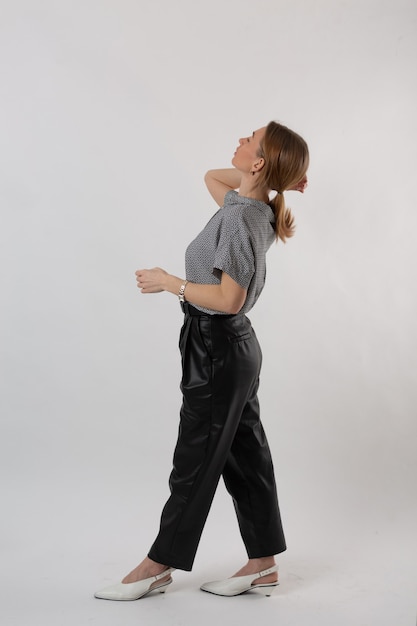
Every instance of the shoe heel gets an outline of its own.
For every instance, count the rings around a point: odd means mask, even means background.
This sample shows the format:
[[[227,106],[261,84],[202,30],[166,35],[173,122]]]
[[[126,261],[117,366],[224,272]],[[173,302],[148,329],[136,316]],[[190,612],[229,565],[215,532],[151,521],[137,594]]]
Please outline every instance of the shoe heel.
[[[272,585],[255,585],[255,588],[262,594],[266,597],[270,597],[273,593],[276,593],[278,587],[278,583],[276,583]]]
[[[171,580],[160,587],[154,590],[162,594],[165,594],[168,588],[172,582],[172,580]]]

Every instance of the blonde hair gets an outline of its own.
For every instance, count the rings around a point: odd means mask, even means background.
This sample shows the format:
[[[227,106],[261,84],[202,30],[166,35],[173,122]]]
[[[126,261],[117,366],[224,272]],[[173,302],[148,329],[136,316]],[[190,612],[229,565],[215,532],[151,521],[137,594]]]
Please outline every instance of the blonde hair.
[[[290,209],[286,207],[283,192],[299,183],[306,174],[309,164],[309,153],[307,144],[301,136],[288,128],[272,120],[267,126],[260,144],[259,156],[265,160],[265,164],[258,174],[256,186],[276,191],[276,195],[270,202],[275,214],[275,227],[276,237],[285,242],[287,238],[293,236],[295,230],[294,219]]]

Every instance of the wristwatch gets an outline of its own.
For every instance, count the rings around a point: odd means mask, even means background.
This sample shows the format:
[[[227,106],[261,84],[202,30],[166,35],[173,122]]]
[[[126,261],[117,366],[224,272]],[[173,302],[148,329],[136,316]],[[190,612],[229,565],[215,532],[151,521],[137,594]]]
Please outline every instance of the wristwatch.
[[[188,282],[188,280],[185,280],[183,284],[181,286],[178,295],[179,301],[180,303],[184,303],[185,302],[185,298],[184,295],[186,286]]]

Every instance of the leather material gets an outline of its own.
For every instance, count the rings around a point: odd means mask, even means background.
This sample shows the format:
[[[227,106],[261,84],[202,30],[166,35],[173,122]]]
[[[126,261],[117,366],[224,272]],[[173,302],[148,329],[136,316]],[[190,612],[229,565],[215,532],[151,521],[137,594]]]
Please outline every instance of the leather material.
[[[259,407],[257,395],[262,358],[261,351],[254,331],[246,315],[186,315],[180,336],[182,367],[181,389],[183,394],[178,439],[174,454],[173,467],[169,482],[171,494],[162,512],[160,531],[149,553],[150,559],[180,569],[191,570],[204,525],[221,475],[233,499],[240,530],[249,558],[268,556],[284,551],[286,547],[279,510],[272,462],[267,440],[259,416]]]

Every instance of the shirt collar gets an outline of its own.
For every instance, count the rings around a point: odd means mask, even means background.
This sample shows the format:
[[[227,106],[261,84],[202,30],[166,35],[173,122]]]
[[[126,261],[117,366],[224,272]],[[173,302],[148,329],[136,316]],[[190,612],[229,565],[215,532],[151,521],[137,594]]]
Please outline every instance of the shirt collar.
[[[231,190],[226,193],[224,200],[224,206],[235,204],[246,206],[250,206],[255,208],[261,211],[266,217],[272,221],[274,221],[275,217],[272,207],[268,204],[260,200],[239,195],[237,191]]]

